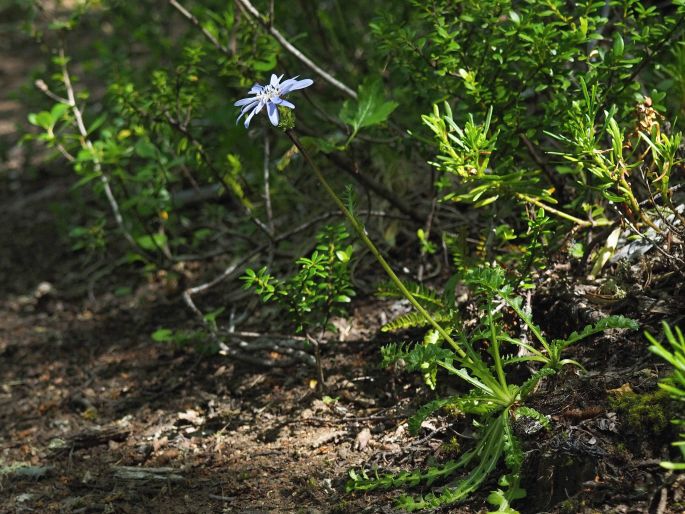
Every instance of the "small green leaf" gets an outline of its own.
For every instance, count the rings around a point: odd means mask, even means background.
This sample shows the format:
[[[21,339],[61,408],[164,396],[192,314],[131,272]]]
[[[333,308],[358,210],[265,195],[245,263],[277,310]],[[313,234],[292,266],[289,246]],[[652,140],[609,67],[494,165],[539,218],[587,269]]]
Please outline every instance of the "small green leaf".
[[[107,114],[103,114],[96,119],[96,120],[89,124],[88,129],[88,133],[92,133],[98,129],[105,122],[107,118]]]
[[[50,115],[52,119],[52,125],[56,124],[69,109],[69,105],[62,103],[56,103],[50,111]]]
[[[384,96],[382,83],[380,79],[367,81],[359,87],[358,98],[355,102],[349,100],[344,103],[339,115],[342,121],[353,127],[353,132],[349,139],[351,140],[361,128],[378,124],[386,121],[390,114],[400,105],[394,101],[385,101]]]
[[[136,143],[135,150],[136,154],[141,157],[147,159],[153,159],[157,157],[157,148],[151,143],[145,139],[141,139]]]
[[[624,41],[620,33],[616,32],[614,35],[613,47],[612,51],[614,59],[619,59],[623,56],[624,52]]]
[[[154,236],[146,235],[138,237],[136,240],[137,243],[142,249],[150,251],[156,250],[160,247],[164,246],[167,242],[167,238],[165,234],[155,234]]]
[[[252,66],[255,70],[260,71],[269,71],[273,70],[276,66],[277,62],[277,57],[276,53],[272,53],[268,55],[262,60],[253,61]]]
[[[114,295],[118,297],[122,297],[130,295],[132,292],[132,288],[129,286],[123,286],[116,288],[114,291]]]
[[[89,173],[84,176],[77,182],[72,186],[72,189],[77,189],[84,186],[86,184],[99,177],[100,177],[101,173],[96,171]]]
[[[204,320],[208,322],[213,323],[217,320],[216,319],[225,309],[224,307],[220,307],[208,313],[207,313],[203,316]]]
[[[583,243],[579,242],[575,242],[571,247],[569,250],[569,254],[574,258],[579,259],[583,257],[585,250]]]
[[[32,124],[38,126],[47,130],[53,126],[52,117],[50,113],[46,111],[42,111],[38,113],[32,113],[28,115],[28,121]]]
[[[157,342],[167,342],[173,340],[174,333],[172,329],[166,328],[160,328],[151,334],[152,339]]]

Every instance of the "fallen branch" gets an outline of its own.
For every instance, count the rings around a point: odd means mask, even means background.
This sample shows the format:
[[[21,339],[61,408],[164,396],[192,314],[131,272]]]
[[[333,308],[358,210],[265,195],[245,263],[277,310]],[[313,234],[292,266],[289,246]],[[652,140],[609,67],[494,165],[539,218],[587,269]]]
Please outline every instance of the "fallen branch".
[[[11,464],[7,466],[0,467],[0,477],[10,477],[38,479],[47,477],[54,469],[52,466],[36,466],[21,464]]]
[[[186,289],[182,295],[185,303],[192,311],[204,321],[204,316],[201,311],[195,304],[192,298],[195,295],[206,291],[230,277],[234,275],[237,271],[242,271],[242,267],[253,258],[267,249],[268,246],[264,244],[259,246],[242,259],[230,265],[221,273],[213,279],[197,286]],[[283,240],[289,239],[293,236],[308,229],[312,226],[320,222],[333,217],[339,215],[338,211],[332,211],[323,214],[304,223],[296,227],[290,231],[274,237],[273,244],[277,243]],[[372,216],[387,217],[394,217],[382,211],[360,211],[360,215],[368,214]]]
[[[64,454],[76,450],[89,448],[100,445],[107,444],[111,441],[115,441],[120,442],[126,440],[130,434],[130,430],[114,427],[106,427],[101,429],[92,429],[79,432],[70,436],[65,440],[56,440],[51,444],[51,448],[54,454]]]
[[[184,479],[182,475],[176,474],[181,470],[169,467],[149,468],[143,468],[131,466],[115,466],[112,468],[114,471],[114,477],[117,478],[127,480],[152,480],[175,481],[179,481]]]
[[[236,497],[225,496],[219,495],[210,494],[209,493],[208,498],[216,500],[230,502],[234,501],[238,498]]]

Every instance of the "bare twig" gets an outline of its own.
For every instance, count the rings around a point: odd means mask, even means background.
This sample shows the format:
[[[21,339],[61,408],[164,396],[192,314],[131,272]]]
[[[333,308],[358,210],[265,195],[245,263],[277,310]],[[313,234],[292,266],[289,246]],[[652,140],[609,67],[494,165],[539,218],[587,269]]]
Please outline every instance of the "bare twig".
[[[328,418],[313,416],[302,419],[302,422],[307,422],[311,421],[331,423],[355,423],[363,421],[391,421],[410,417],[406,414],[399,414],[397,415],[376,415],[357,417]]]
[[[56,143],[56,147],[60,153],[69,163],[73,163],[76,159],[61,143]]]
[[[169,3],[183,16],[201,31],[206,38],[220,51],[228,55],[232,55],[232,51],[227,47],[223,45],[208,31],[202,26],[199,20],[176,0],[169,0]]]
[[[68,70],[64,49],[60,48],[59,52],[62,71],[62,79],[67,92],[67,98],[63,98],[52,92],[43,80],[37,80],[35,84],[38,89],[52,99],[68,106],[72,111],[77,128],[81,137],[81,144],[90,154],[92,158],[95,171],[98,175],[104,190],[114,218],[119,228],[127,241],[138,253],[143,252],[139,246],[126,228],[118,203],[112,191],[109,179],[104,172],[100,161],[88,134],[83,118],[82,112],[76,103],[74,91]]]
[[[186,295],[191,296],[198,293],[203,292],[211,288],[232,275],[243,265],[259,253],[265,249],[265,245],[260,245],[260,246],[238,262],[230,265],[219,275],[210,281],[206,283],[187,289],[184,293],[184,300]]]
[[[366,175],[355,170],[351,163],[338,154],[330,153],[325,156],[338,167],[359,182],[363,186],[371,190],[380,197],[386,200],[398,210],[420,224],[424,224],[425,216],[423,216],[400,199],[394,193],[383,186]]]
[[[233,348],[224,343],[220,337],[215,325],[206,320],[203,313],[195,304],[190,294],[191,290],[186,290],[182,295],[185,303],[207,329],[212,342],[218,346],[221,354],[243,362],[270,368],[292,366],[295,362],[302,361],[312,364],[313,357],[305,352],[288,345],[274,342],[261,342],[261,344],[248,343],[239,339],[238,344],[239,349]],[[293,357],[289,359],[267,359],[253,356],[246,353],[260,350],[269,350]],[[221,280],[232,273],[239,266],[235,265],[230,267],[221,275],[217,278]],[[198,288],[192,289],[206,288],[209,284],[204,284]]]
[[[269,4],[268,25],[269,29],[273,28],[274,18],[274,0],[270,0]]]
[[[448,427],[444,426],[433,430],[424,437],[414,442],[408,449],[418,449],[424,443],[435,437],[439,433],[444,431]]]
[[[272,26],[271,20],[263,15],[253,6],[249,0],[235,0],[238,5],[245,11],[251,15],[261,26],[279,42],[284,49],[317,74],[327,82],[341,91],[350,97],[356,99],[357,95],[355,91],[326,72],[298,49],[290,43],[287,40],[276,28]]]
[[[86,429],[71,435],[62,444],[58,445],[51,449],[51,452],[56,455],[63,455],[70,451],[90,448],[108,443],[114,441],[120,442],[125,440],[130,434],[130,430],[121,428],[116,426],[109,426],[95,429]]]
[[[183,123],[181,123],[167,112],[164,112],[165,119],[170,126],[186,137],[197,151],[203,161],[213,175],[222,185],[226,193],[233,192],[239,205],[251,220],[269,239],[273,239],[273,235],[269,228],[260,219],[256,217],[252,211],[235,192],[231,186],[216,167],[202,144],[188,129]]]
[[[288,340],[289,344],[296,342],[303,344],[307,342],[307,338],[303,336],[288,335],[279,333],[271,333],[267,332],[265,333],[245,331],[237,331],[233,330],[228,332],[226,335],[235,337],[248,339],[252,338],[265,339],[270,339]]]
[[[239,269],[256,255],[264,251],[268,247],[265,244],[258,247],[245,257],[238,262],[230,265],[219,275],[210,281],[206,283],[187,289],[184,293],[184,301],[186,293],[190,296],[206,291],[233,275]],[[297,234],[326,219],[339,215],[338,211],[332,211],[323,214],[315,218],[296,227],[292,230],[275,237],[273,242],[276,243],[288,239]],[[376,216],[384,217],[388,215],[382,211],[369,211],[371,215]],[[359,214],[365,214],[364,210]]]
[[[51,91],[43,79],[39,79],[35,81],[35,86],[47,96],[57,102],[64,104],[69,104],[69,100],[66,99],[58,95]]]
[[[641,231],[625,216],[623,216],[619,211],[619,214],[622,218],[624,222],[633,233],[649,243],[661,254],[668,259],[674,261],[678,261],[681,267],[678,271],[682,274],[685,270],[685,261],[677,256],[669,254],[660,246],[658,242],[653,239],[645,233]],[[614,205],[610,205],[614,210],[618,212],[618,209]]]
[[[307,348],[307,342],[299,339],[289,340],[287,337],[282,339],[276,338],[269,334],[265,334],[263,339],[257,339],[249,342],[240,340],[238,346],[244,348],[248,347],[253,350],[271,350],[275,348],[286,348],[289,350],[301,351]],[[228,336],[233,336],[233,333],[229,333]]]
[[[234,501],[238,498],[234,496],[226,496],[220,495],[208,494],[208,498],[216,500],[229,502]]]
[[[668,505],[668,489],[664,487],[660,491],[660,495],[659,500],[656,511],[656,514],[663,514],[666,512]]]
[[[303,362],[309,365],[315,366],[316,362],[314,357],[302,349],[293,347],[293,342],[287,341],[267,341],[267,340],[248,342],[240,340],[237,347],[244,352],[266,351],[275,352],[281,354],[288,355],[292,358],[286,361],[278,360],[273,360],[266,364],[270,367],[283,367],[296,361]],[[233,348],[223,345],[222,351],[230,350]]]
[[[113,466],[112,469],[113,469],[115,478],[127,480],[151,480],[174,481],[179,481],[183,480],[183,476],[179,474],[183,470],[171,467],[145,468],[133,466]]]

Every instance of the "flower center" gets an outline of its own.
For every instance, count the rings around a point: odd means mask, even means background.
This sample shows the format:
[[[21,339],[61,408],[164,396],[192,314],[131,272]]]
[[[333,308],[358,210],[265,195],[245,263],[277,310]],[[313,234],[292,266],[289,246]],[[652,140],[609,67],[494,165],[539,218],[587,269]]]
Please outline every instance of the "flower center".
[[[260,99],[266,101],[270,101],[274,98],[280,96],[280,87],[275,87],[270,84],[265,86],[262,92],[258,95]]]

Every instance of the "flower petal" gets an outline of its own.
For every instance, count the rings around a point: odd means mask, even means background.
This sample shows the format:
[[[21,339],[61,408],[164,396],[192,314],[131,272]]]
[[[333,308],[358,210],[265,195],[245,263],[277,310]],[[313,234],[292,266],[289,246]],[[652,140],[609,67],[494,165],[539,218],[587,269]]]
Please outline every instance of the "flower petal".
[[[281,88],[292,83],[296,82],[299,76],[300,75],[298,75],[288,79],[282,83],[281,84]]]
[[[245,114],[249,109],[243,109],[238,117],[236,121],[236,125],[237,124],[239,120],[240,122],[240,120]]]
[[[241,119],[243,115],[245,115],[248,111],[253,109],[257,109],[257,113],[262,108],[258,106],[262,103],[258,100],[254,100],[253,102],[249,104],[244,106],[241,110],[240,114],[236,121],[236,123]]]
[[[291,88],[289,87],[296,82],[297,82],[297,76],[286,80],[280,85],[281,91],[282,91],[287,88]]]
[[[249,94],[258,94],[262,92],[264,88],[264,87],[257,83],[255,83],[252,87],[248,93]]]
[[[279,77],[274,74],[272,74],[270,82],[270,85],[274,87],[274,88],[278,87],[283,76],[282,74],[280,77]]]
[[[277,126],[278,126],[279,122],[279,115],[277,106],[273,103],[268,101],[267,106],[267,112],[272,125]]]
[[[255,97],[249,97],[240,100],[234,103],[234,106],[243,106],[251,103],[257,100]]]
[[[256,107],[261,101],[261,100],[254,99],[253,102],[250,103],[246,105],[241,109],[241,113],[243,113],[247,111]]]
[[[248,128],[251,120],[256,113],[257,115],[258,110],[262,104],[260,104],[260,106],[252,111],[245,120],[245,122],[244,124],[245,128]]]
[[[244,115],[246,111],[244,109],[240,114],[236,120],[236,125]]]
[[[297,80],[295,78],[284,81],[280,88],[281,94],[285,94],[291,91],[305,88],[310,86],[313,84],[313,80],[309,79]]]
[[[278,126],[280,119],[279,106],[290,109],[294,109],[297,106],[281,97],[290,92],[308,87],[312,85],[314,81],[310,79],[305,79],[299,80],[299,75],[281,82],[284,76],[283,73],[279,76],[272,74],[268,84],[263,86],[255,82],[248,93],[255,96],[243,98],[235,102],[234,106],[241,108],[241,112],[236,121],[236,123],[246,116],[244,123],[247,129],[252,119],[256,115],[266,106],[267,114],[271,123],[275,126]]]
[[[249,111],[252,110],[247,119],[246,120],[246,129],[250,121],[254,115],[259,113],[262,109],[264,105],[264,102],[260,100],[255,100],[255,102],[244,107],[243,108],[239,117],[237,118],[236,123]]]
[[[292,109],[294,109],[295,105],[290,102],[279,97],[274,97],[271,101],[275,104]]]

